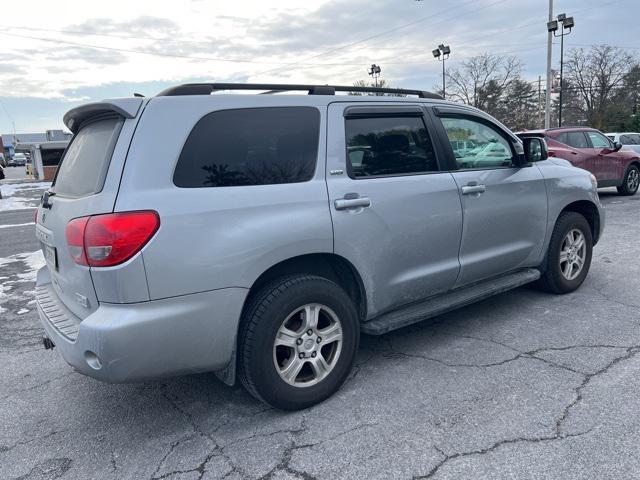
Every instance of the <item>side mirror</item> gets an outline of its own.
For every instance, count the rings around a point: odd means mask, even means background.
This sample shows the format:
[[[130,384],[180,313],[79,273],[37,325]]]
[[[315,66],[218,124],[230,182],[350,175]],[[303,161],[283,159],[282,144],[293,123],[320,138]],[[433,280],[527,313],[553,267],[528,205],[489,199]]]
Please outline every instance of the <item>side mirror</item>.
[[[526,163],[531,163],[540,161],[548,159],[548,150],[546,142],[543,138],[539,137],[526,137],[522,139],[523,142],[524,156]]]
[[[614,142],[613,145],[614,152],[616,152],[620,150],[623,146],[620,142]]]

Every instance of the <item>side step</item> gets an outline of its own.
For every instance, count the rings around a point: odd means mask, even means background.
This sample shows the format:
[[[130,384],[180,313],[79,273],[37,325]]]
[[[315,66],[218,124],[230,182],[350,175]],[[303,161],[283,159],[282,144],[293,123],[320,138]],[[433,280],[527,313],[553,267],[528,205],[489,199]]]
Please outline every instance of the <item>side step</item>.
[[[373,335],[380,335],[396,329],[401,328],[464,306],[537,280],[541,274],[537,269],[525,269],[468,286],[416,303],[401,308],[381,315],[361,325],[361,331],[366,334]]]

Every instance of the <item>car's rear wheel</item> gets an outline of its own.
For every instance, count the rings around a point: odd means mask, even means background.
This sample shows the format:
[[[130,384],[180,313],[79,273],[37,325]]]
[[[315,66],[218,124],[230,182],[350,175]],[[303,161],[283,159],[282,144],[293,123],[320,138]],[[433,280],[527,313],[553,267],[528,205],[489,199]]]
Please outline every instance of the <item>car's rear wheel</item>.
[[[538,283],[541,288],[551,293],[564,294],[576,290],[583,282],[587,275],[591,262],[593,246],[591,228],[584,216],[575,212],[563,212],[557,221],[552,234],[545,262],[542,269],[543,273]]]
[[[278,279],[268,284],[251,297],[243,315],[239,341],[239,377],[246,389],[258,399],[276,408],[290,410],[306,408],[322,401],[338,390],[350,372],[359,343],[359,321],[354,304],[341,287],[322,277],[302,275],[297,275]]]
[[[635,165],[631,165],[627,170],[624,177],[622,186],[617,187],[619,194],[624,195],[633,195],[637,192],[640,185],[640,172],[639,168]]]

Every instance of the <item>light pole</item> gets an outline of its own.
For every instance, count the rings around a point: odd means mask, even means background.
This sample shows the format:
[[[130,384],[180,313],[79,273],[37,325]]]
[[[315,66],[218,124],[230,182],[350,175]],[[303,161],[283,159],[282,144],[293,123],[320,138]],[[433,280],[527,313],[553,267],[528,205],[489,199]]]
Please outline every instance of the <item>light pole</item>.
[[[436,50],[435,48],[432,52],[434,57],[438,60],[442,60],[442,84],[443,98],[446,98],[446,92],[445,69],[445,60],[449,58],[451,51],[450,47],[448,45],[440,44]]]
[[[567,17],[564,13],[558,15],[556,20],[553,20],[547,23],[548,32],[552,32],[555,37],[561,37],[560,77],[560,83],[558,125],[560,128],[562,125],[563,89],[563,42],[564,36],[569,34],[574,26],[575,25],[573,17]],[[559,22],[563,26],[559,29]],[[558,30],[560,30],[561,34],[557,34]],[[548,84],[546,88],[550,88]]]
[[[381,72],[381,67],[375,64],[372,64],[368,72],[368,74],[374,78],[374,82],[376,89],[378,86],[378,78]]]

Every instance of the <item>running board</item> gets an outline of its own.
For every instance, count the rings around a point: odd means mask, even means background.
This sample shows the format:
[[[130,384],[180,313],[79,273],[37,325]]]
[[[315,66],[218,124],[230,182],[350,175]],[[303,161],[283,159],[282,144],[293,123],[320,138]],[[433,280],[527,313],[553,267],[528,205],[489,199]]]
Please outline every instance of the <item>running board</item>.
[[[539,279],[541,274],[537,269],[525,269],[519,271],[478,283],[449,292],[384,314],[362,324],[361,331],[366,334],[373,335],[380,335],[445,313],[489,297],[515,288]]]

